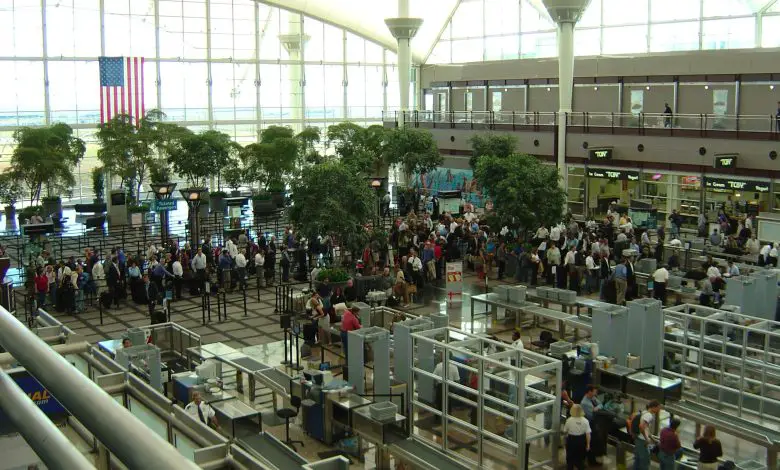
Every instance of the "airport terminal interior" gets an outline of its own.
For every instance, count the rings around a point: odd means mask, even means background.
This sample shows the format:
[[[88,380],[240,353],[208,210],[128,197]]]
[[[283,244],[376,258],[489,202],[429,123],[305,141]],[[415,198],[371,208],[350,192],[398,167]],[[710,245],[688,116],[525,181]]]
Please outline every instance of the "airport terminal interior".
[[[748,470],[780,470],[780,267],[780,0],[0,0],[0,470],[47,469],[437,470],[558,468]]]

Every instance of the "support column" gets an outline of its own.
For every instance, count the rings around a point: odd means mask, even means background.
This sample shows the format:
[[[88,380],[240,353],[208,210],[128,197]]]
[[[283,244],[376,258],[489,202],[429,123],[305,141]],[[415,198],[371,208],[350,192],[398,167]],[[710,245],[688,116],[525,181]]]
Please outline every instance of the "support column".
[[[551,18],[558,24],[557,34],[559,61],[559,98],[557,164],[562,177],[561,181],[564,191],[568,191],[568,173],[566,165],[566,158],[567,116],[572,110],[573,81],[574,69],[574,27],[581,17],[583,12],[589,4],[591,0],[542,0]]]
[[[303,121],[304,115],[304,88],[303,59],[303,49],[309,36],[302,34],[301,25],[302,16],[298,15],[290,14],[287,34],[279,36],[280,41],[288,53],[289,59],[292,63],[289,65],[287,78],[291,85],[290,100],[289,102],[291,119],[298,121]]]
[[[409,18],[409,0],[398,0],[398,18],[387,18],[385,22],[391,33],[396,38],[398,45],[398,65],[400,96],[400,104],[399,125],[403,125],[405,118],[405,112],[409,110],[409,95],[411,63],[411,40],[415,35],[423,20],[420,18]]]
[[[568,174],[566,162],[567,115],[572,111],[573,82],[574,66],[574,40],[573,36],[574,28],[574,22],[561,22],[558,26],[559,75],[559,87],[558,139],[557,160],[558,168],[562,178],[561,183],[565,192],[568,187]]]

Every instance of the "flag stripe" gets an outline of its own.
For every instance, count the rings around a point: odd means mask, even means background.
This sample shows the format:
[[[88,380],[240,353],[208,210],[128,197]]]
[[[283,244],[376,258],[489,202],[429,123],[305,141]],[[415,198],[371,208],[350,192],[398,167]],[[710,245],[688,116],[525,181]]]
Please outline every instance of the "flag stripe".
[[[101,124],[104,124],[106,120],[105,119],[105,109],[103,95],[103,87],[100,87],[100,93],[101,97],[100,102],[100,114]]]
[[[128,86],[127,87],[124,94],[128,95],[127,96],[128,106],[128,110],[127,114],[134,115],[133,110],[132,90],[133,82],[132,70],[131,67],[132,61],[130,57],[126,58],[127,69],[126,74]]]
[[[144,91],[145,87],[144,76],[144,66],[145,60],[142,56],[141,61],[141,68],[140,72],[141,86],[141,112],[139,116],[139,119],[145,115],[145,108]]]
[[[111,87],[106,87],[105,90],[105,98],[107,109],[107,122],[108,120],[109,122],[112,117],[111,103],[110,94]]]
[[[118,109],[119,109],[118,92],[118,87],[114,86],[116,87],[112,87],[113,94],[113,98],[114,114],[119,114]]]
[[[135,102],[135,115],[140,117],[139,94],[139,83],[138,85],[139,70],[138,57],[133,58],[134,66],[134,71],[136,79],[135,84],[134,92]],[[141,88],[143,88],[143,83],[141,83]]]

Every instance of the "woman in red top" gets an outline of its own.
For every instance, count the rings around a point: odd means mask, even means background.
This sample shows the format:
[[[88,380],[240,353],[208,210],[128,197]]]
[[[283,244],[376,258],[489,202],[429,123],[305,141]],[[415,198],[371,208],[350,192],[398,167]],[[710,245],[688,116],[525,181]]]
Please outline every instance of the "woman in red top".
[[[38,268],[34,280],[36,290],[37,298],[38,308],[43,308],[45,304],[46,297],[49,289],[49,280],[47,276],[43,272],[42,268]]]
[[[345,360],[347,359],[348,349],[348,332],[362,328],[357,317],[360,311],[359,307],[354,306],[344,312],[341,322],[341,329],[340,334]]]

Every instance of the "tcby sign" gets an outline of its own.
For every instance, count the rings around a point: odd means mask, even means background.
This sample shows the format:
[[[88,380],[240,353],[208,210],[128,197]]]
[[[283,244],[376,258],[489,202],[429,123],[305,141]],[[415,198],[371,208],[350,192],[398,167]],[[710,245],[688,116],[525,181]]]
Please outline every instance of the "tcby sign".
[[[723,168],[727,169],[732,168],[737,168],[737,159],[738,155],[734,154],[728,155],[716,155],[714,164],[715,168]]]
[[[588,153],[589,159],[594,160],[611,160],[613,153],[613,148],[595,148],[593,149],[589,149]]]
[[[768,193],[770,189],[769,183],[765,182],[746,180],[738,180],[732,179],[707,177],[705,180],[705,185],[707,189],[722,190],[727,190],[753,192]]]
[[[609,179],[615,180],[634,181],[639,181],[639,173],[634,171],[605,169],[592,168],[588,168],[587,173],[587,177]]]

